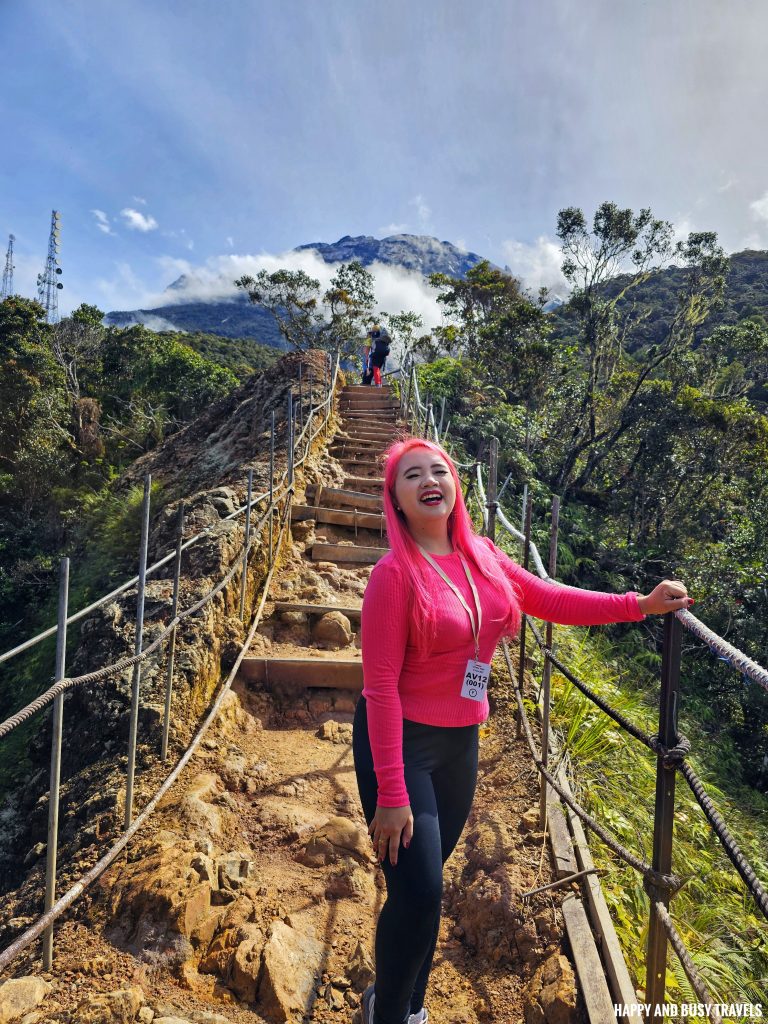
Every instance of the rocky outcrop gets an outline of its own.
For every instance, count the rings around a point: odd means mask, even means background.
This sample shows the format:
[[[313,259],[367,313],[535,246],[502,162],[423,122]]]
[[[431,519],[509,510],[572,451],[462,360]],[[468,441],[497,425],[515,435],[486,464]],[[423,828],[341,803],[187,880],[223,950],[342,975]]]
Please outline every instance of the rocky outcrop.
[[[20,1021],[24,1017],[36,1010],[46,997],[52,990],[52,986],[44,980],[35,976],[29,976],[10,980],[0,983],[0,1024],[9,1024]]]
[[[533,977],[526,987],[524,994],[525,1006],[525,1024],[573,1024],[577,1019],[576,1007],[577,997],[575,978],[573,968],[565,956],[558,954],[550,957],[537,969]]]

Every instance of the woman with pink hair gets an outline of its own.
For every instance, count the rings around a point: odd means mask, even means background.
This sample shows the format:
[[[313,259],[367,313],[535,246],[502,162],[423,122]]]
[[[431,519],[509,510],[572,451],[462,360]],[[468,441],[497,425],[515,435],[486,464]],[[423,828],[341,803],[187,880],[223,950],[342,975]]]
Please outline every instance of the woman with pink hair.
[[[427,1024],[424,999],[439,929],[444,864],[458,842],[472,805],[478,765],[478,726],[488,717],[487,687],[492,656],[500,637],[517,633],[522,613],[561,624],[591,625],[643,619],[645,614],[662,614],[692,605],[682,582],[663,581],[646,597],[633,592],[619,595],[552,585],[525,571],[487,539],[474,533],[453,460],[439,445],[419,438],[408,438],[392,445],[387,451],[383,499],[390,550],[374,567],[364,597],[361,623],[364,688],[355,712],[353,750],[358,787],[373,845],[386,877],[387,897],[378,920],[375,945],[376,982],[365,991],[362,1004],[362,1024]]]

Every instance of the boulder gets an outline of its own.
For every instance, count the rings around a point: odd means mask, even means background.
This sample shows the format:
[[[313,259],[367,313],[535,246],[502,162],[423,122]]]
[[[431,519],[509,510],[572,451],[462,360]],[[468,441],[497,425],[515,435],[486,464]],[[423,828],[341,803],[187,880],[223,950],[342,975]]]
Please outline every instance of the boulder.
[[[351,723],[341,723],[332,719],[330,719],[322,723],[317,732],[317,736],[322,739],[335,743],[345,743],[347,744],[352,742],[352,727]]]
[[[309,1008],[317,977],[321,970],[324,954],[324,947],[316,938],[308,923],[297,929],[281,921],[272,923],[263,953],[263,971],[258,991],[259,1013],[278,1024],[285,1024],[306,1013]]]
[[[240,928],[236,938],[240,940],[230,961],[227,984],[241,1000],[252,1004],[255,1000],[261,967],[265,938],[263,931],[253,923]]]
[[[572,1024],[577,1020],[576,1009],[577,993],[573,968],[565,956],[558,954],[554,954],[541,964],[526,987],[523,992],[525,1023],[530,1024]]]
[[[312,637],[315,642],[328,649],[335,650],[348,646],[352,639],[352,631],[349,619],[342,613],[338,611],[332,611],[326,613],[319,618],[312,628]]]
[[[346,973],[356,989],[363,990],[375,980],[375,972],[372,960],[362,943],[358,941],[346,969]]]
[[[349,819],[334,816],[312,834],[297,859],[306,866],[317,867],[336,862],[341,859],[352,857],[363,863],[369,863],[371,855],[370,843],[362,830]]]
[[[16,1021],[24,1015],[34,1010],[52,990],[52,986],[44,980],[32,975],[6,981],[0,985],[0,1024],[9,1024],[9,1022]]]
[[[136,986],[98,995],[86,1000],[79,1005],[75,1018],[79,1024],[133,1024],[141,1007],[145,1002],[144,992]]]

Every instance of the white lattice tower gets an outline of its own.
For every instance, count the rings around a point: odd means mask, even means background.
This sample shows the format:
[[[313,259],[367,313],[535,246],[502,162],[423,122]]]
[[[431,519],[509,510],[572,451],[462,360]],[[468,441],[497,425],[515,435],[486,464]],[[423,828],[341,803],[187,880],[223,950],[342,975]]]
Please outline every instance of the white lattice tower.
[[[15,238],[13,234],[10,234],[2,283],[2,291],[0,294],[0,300],[4,300],[14,293],[13,276],[14,265],[13,260],[13,245]]]
[[[58,256],[60,249],[60,225],[61,221],[60,212],[53,210],[51,217],[51,225],[47,257],[44,270],[37,278],[38,292],[38,300],[45,310],[48,323],[58,323],[58,291],[62,289],[63,285],[57,278],[62,273],[59,263]]]

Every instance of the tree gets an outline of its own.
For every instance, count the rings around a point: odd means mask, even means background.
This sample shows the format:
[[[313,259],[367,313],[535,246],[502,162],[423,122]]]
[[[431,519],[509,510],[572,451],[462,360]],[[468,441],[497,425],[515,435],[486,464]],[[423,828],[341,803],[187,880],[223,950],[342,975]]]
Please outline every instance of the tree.
[[[395,344],[399,349],[403,361],[407,356],[413,355],[418,339],[415,333],[423,327],[423,319],[421,315],[413,311],[402,311],[397,314],[382,313],[382,319],[386,320],[389,332]]]
[[[464,278],[456,278],[440,273],[430,274],[429,281],[433,287],[440,290],[437,301],[444,308],[446,316],[460,327],[461,351],[472,359],[477,359],[483,329],[517,303],[525,300],[519,280],[493,266],[485,259],[469,270]],[[456,337],[447,335],[444,340],[455,343]],[[443,334],[445,329],[438,329],[437,335]]]
[[[559,212],[557,232],[564,252],[563,273],[574,286],[570,303],[579,323],[579,350],[586,371],[576,382],[560,431],[561,462],[553,484],[561,494],[571,487],[584,487],[614,445],[628,431],[640,413],[644,385],[674,355],[691,348],[696,331],[721,300],[728,261],[713,232],[691,233],[686,241],[672,246],[672,225],[654,218],[646,208],[637,215],[606,202],[598,208],[590,231],[581,210],[572,207]],[[673,255],[682,262],[684,273],[676,307],[659,343],[630,359],[625,352],[626,339],[637,322],[631,302],[623,302],[621,314],[618,303]],[[605,283],[628,261],[634,268],[618,291],[608,294]]]
[[[358,261],[342,264],[330,282],[329,288],[320,296],[320,282],[301,271],[279,270],[271,274],[262,269],[255,278],[248,275],[239,278],[234,284],[246,291],[251,302],[262,305],[274,318],[280,332],[289,347],[300,351],[320,347],[350,355],[359,337],[364,333],[365,324],[371,321],[375,302],[373,291],[373,277]]]
[[[262,305],[273,317],[281,334],[289,347],[302,351],[317,345],[317,333],[324,320],[318,309],[320,288],[320,282],[301,271],[281,269],[270,274],[265,270],[260,271],[255,278],[247,274],[235,281],[236,286],[245,290],[252,303]]]

